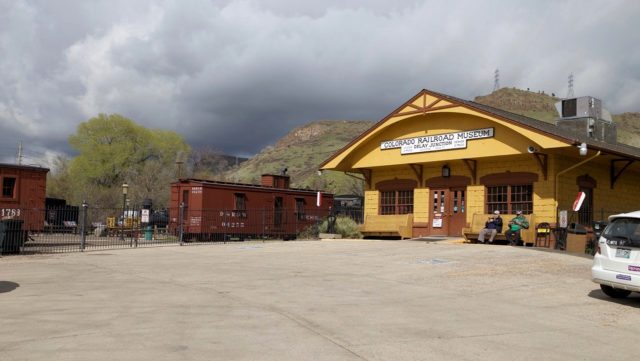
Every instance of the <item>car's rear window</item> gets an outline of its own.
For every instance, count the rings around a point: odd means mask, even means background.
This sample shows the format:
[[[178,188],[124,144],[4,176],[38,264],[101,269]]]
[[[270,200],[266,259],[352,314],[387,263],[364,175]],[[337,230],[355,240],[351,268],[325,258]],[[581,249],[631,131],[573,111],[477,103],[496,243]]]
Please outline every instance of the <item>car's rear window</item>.
[[[602,235],[606,239],[608,244],[617,246],[640,247],[640,219],[630,218],[617,218],[607,226]]]

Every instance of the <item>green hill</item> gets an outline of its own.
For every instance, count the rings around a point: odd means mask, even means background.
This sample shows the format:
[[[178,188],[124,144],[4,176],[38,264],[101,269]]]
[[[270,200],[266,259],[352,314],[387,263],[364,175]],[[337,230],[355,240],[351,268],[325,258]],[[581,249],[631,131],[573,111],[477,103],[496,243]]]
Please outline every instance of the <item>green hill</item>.
[[[273,146],[267,147],[254,157],[243,163],[239,167],[224,174],[225,181],[260,184],[260,176],[266,173],[279,174],[283,169],[287,168],[287,174],[291,176],[291,186],[299,188],[324,189],[337,194],[362,192],[359,182],[351,177],[335,172],[327,172],[320,176],[316,174],[319,164],[375,123],[368,121],[336,121],[324,120],[310,123],[304,126],[298,127],[293,130]]]
[[[617,125],[617,136],[618,142],[630,145],[637,147],[640,147],[640,112],[630,112],[611,116]]]
[[[522,90],[514,88],[502,88],[488,95],[479,96],[474,99],[475,102],[540,120],[552,123],[559,117],[554,105],[560,98],[542,93],[531,92],[526,90]]]
[[[316,173],[319,164],[360,134],[373,125],[372,121],[323,120],[314,122],[294,129],[274,145],[268,147],[252,158],[222,175],[223,180],[235,182],[259,184],[261,174],[269,173],[278,174],[286,167],[293,187],[317,189],[323,189],[338,194],[362,194],[361,183],[353,178],[337,172],[326,172],[320,177]],[[561,99],[551,95],[512,88],[503,88],[490,94],[476,97],[474,101],[497,108],[552,123],[558,118],[554,104]],[[618,127],[618,142],[640,147],[640,113],[625,113],[612,116]]]

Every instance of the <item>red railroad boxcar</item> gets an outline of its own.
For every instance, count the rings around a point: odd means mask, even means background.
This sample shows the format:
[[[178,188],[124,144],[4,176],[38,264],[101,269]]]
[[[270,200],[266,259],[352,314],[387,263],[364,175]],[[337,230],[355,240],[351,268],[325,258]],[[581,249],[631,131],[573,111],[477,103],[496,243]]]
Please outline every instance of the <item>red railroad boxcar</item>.
[[[176,230],[181,227],[186,239],[217,240],[256,238],[271,238],[294,239],[299,232],[310,226],[319,222],[329,214],[333,201],[333,194],[301,189],[289,188],[289,177],[285,175],[273,175],[267,174],[262,176],[262,184],[258,185],[191,179],[182,179],[171,184],[170,228]]]
[[[0,195],[0,219],[19,219],[25,221],[22,225],[22,230],[41,230],[44,226],[44,217],[39,217],[27,216],[27,212],[31,210],[41,210],[35,213],[41,214],[45,207],[46,189],[46,176],[49,169],[40,167],[6,164],[0,164],[0,183],[2,186],[2,192]]]

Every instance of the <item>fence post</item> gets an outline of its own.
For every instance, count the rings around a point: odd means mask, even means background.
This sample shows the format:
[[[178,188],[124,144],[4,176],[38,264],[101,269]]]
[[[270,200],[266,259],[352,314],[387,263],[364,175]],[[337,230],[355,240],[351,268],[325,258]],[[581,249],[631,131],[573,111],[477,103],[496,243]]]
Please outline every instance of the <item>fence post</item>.
[[[139,220],[138,216],[139,217],[141,213],[140,208],[136,205],[134,204],[132,208],[133,209],[132,214],[136,214],[136,217],[133,217],[132,222],[132,232],[133,240],[132,238],[133,247],[136,248],[138,247],[138,237],[140,237],[140,234],[142,229],[141,222],[138,221],[137,225],[134,222],[134,218]],[[136,229],[137,226],[137,230]]]
[[[179,228],[178,227],[179,235],[179,241],[181,247],[183,244],[183,228],[184,208],[184,202],[181,202],[179,206],[179,218],[178,222]]]
[[[86,235],[87,213],[88,205],[86,201],[87,200],[83,200],[82,207],[82,216],[81,223],[80,227],[81,237],[80,247],[81,251],[84,251],[86,244]]]

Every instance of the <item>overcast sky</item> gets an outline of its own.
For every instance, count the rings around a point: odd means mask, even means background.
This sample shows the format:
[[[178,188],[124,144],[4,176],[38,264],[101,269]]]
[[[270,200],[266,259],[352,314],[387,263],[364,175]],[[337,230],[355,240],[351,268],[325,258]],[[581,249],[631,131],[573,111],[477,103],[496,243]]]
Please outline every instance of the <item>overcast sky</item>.
[[[379,120],[424,88],[471,100],[494,90],[494,69],[500,69],[500,85],[567,95],[567,75],[574,73],[574,95],[591,95],[602,99],[612,113],[640,110],[640,1],[498,1],[334,0],[312,1],[288,0],[134,0],[23,1],[0,0],[0,162],[14,162],[19,140],[23,142],[25,163],[42,163],[41,157],[59,152],[71,153],[66,138],[74,133],[78,124],[100,113],[119,113],[145,126],[179,131],[194,148],[206,146],[236,155],[253,155],[297,126],[320,119]]]

